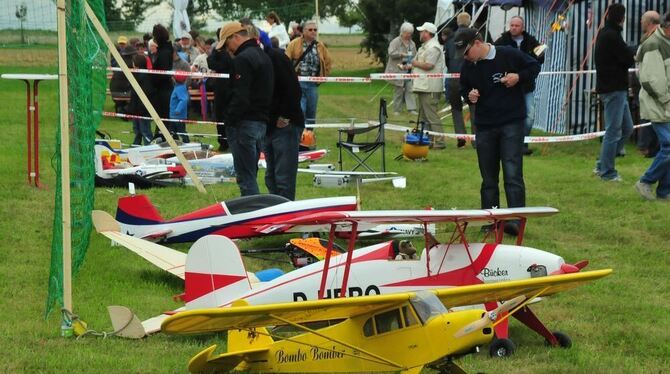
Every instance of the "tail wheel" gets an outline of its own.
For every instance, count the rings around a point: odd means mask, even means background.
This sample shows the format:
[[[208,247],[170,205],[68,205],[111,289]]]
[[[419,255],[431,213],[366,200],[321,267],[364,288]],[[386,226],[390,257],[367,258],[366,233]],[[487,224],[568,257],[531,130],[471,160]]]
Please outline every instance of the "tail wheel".
[[[509,357],[515,352],[516,348],[515,344],[509,339],[504,338],[502,339],[496,339],[492,341],[489,347],[489,356],[496,358],[500,358]]]
[[[569,348],[572,346],[572,342],[569,336],[563,332],[555,331],[556,332],[552,332],[552,334],[556,339],[558,343],[558,346],[562,348]],[[548,340],[547,342],[545,339],[545,344],[547,345],[551,345]]]

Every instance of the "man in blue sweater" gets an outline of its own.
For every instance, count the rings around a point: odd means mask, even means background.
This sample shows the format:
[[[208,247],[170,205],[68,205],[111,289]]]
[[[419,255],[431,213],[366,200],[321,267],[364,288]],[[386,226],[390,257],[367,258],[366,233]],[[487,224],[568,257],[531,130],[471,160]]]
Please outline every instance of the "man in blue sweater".
[[[523,85],[528,81],[535,80],[540,70],[540,66],[537,60],[515,48],[504,46],[494,46],[484,41],[476,29],[468,29],[456,34],[454,42],[456,48],[463,53],[465,60],[461,70],[460,81],[461,95],[470,103],[475,104],[475,120],[478,162],[482,178],[481,191],[481,208],[486,209],[501,206],[498,186],[500,165],[502,164],[505,193],[508,207],[525,207],[525,186],[523,176],[523,158],[524,124],[526,113]],[[505,225],[505,233],[516,235],[519,229],[519,222],[511,221]]]

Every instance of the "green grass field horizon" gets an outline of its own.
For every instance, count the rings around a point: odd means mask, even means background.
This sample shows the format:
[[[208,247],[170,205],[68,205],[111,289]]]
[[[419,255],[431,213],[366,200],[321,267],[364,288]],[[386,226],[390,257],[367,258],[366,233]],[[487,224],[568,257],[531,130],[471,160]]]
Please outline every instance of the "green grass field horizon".
[[[615,273],[599,282],[547,299],[533,308],[550,329],[566,332],[574,340],[572,349],[550,349],[544,346],[543,339],[513,320],[509,333],[519,348],[513,357],[503,360],[489,358],[485,350],[457,361],[468,372],[545,373],[663,373],[670,367],[670,344],[664,328],[670,325],[670,290],[667,273],[670,265],[670,217],[667,203],[642,201],[632,186],[652,161],[641,157],[632,143],[626,145],[627,156],[616,160],[624,183],[605,183],[590,175],[600,146],[597,140],[534,147],[535,153],[523,160],[528,206],[550,206],[561,210],[558,215],[529,221],[524,245],[559,254],[571,263],[584,259],[591,260],[588,269],[613,268]],[[40,86],[41,145],[40,150],[42,188],[32,188],[26,182],[25,84],[0,78],[0,98],[5,142],[0,153],[1,204],[0,237],[1,304],[6,315],[0,327],[0,341],[7,357],[0,364],[2,372],[184,372],[189,358],[211,344],[225,345],[224,334],[195,337],[175,337],[158,334],[140,341],[86,337],[77,340],[60,338],[60,316],[57,309],[44,319],[56,180],[52,166],[57,122],[57,82],[43,82]],[[106,305],[127,305],[142,319],[182,306],[171,297],[184,291],[182,283],[121,247],[112,247],[108,240],[92,232],[87,257],[73,284],[74,311],[95,330],[112,331]],[[388,131],[387,168],[407,177],[407,189],[395,189],[388,183],[361,186],[362,209],[478,208],[480,180],[475,152],[470,146],[459,150],[451,139],[445,151],[431,151],[428,162],[418,163],[392,160],[400,151],[401,134]],[[379,97],[391,98],[392,88],[381,81],[370,84],[325,84],[320,87],[319,122],[376,121]],[[201,194],[191,187],[144,190],[166,218],[239,195],[236,184],[209,186],[207,194]],[[32,51],[0,48],[0,73],[56,73],[55,53],[46,48]],[[346,39],[336,49],[336,76],[364,75],[379,68]],[[356,194],[356,188],[328,189],[314,187],[310,175],[299,175],[297,194],[298,199]],[[126,194],[126,189],[95,189],[95,208],[114,213],[118,197]],[[131,123],[106,117],[99,127],[125,143],[131,143]],[[336,130],[317,130],[318,147],[330,149],[326,162],[337,163]],[[239,242],[243,248],[282,245],[290,236],[279,236]],[[249,271],[278,265],[247,259]],[[388,122],[407,125],[412,118],[404,113]],[[189,131],[214,133],[213,128],[188,125]],[[475,230],[468,233],[472,242],[481,237]],[[439,227],[439,237],[446,239],[447,229]],[[263,174],[261,170],[258,183],[264,193]],[[109,98],[104,110],[114,111]],[[450,121],[445,119],[446,130],[452,129]],[[188,244],[176,247],[187,251]]]

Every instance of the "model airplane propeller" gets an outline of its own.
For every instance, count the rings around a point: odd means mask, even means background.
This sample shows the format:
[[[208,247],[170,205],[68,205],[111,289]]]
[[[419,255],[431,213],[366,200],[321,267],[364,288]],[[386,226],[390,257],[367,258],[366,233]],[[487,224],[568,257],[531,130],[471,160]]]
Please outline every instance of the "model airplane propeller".
[[[454,335],[455,338],[460,338],[476,330],[480,330],[493,324],[499,317],[513,309],[520,304],[526,299],[525,296],[521,295],[513,299],[506,301],[494,310],[487,312],[485,312],[481,319],[475,321],[458,331]]]

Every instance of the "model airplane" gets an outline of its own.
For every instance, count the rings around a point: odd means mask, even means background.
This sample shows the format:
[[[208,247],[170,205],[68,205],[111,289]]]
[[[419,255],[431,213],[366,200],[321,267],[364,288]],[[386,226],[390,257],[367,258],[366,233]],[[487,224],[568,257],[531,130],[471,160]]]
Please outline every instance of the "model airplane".
[[[224,235],[232,239],[248,238],[263,235],[291,232],[304,232],[281,223],[289,219],[312,213],[341,210],[357,210],[356,198],[352,196],[313,199],[292,201],[277,195],[264,194],[236,198],[208,206],[168,220],[164,219],[146,195],[134,195],[119,198],[116,215],[116,219],[121,225],[121,232],[136,237],[159,242],[172,243],[193,242],[206,235]]]
[[[578,272],[588,263],[568,264],[559,256],[540,250],[521,246],[527,218],[555,214],[558,210],[551,208],[515,208],[489,210],[325,212],[284,221],[283,230],[304,225],[327,225],[331,226],[328,247],[332,247],[336,230],[348,230],[351,234],[346,255],[326,256],[324,260],[287,273],[267,282],[251,284],[238,249],[229,238],[218,236],[207,236],[200,239],[193,245],[184,261],[170,263],[164,267],[179,268],[185,273],[185,291],[181,298],[186,302],[186,309],[209,307],[227,307],[241,299],[253,305],[352,296],[384,294],[524,279],[552,274]],[[390,241],[353,250],[359,224],[398,223],[424,224],[454,222],[454,232],[449,243],[438,244],[426,233],[426,248],[417,259],[397,261],[398,241]],[[95,213],[94,222],[97,231],[137,253],[153,263],[167,253],[179,252],[121,233],[118,224],[102,213]],[[521,219],[521,226],[516,245],[502,244],[503,230],[495,230],[494,243],[468,243],[464,230],[468,224],[493,224],[500,228],[509,219]],[[571,344],[564,334],[550,332],[528,307],[515,313],[515,317],[542,336],[553,346]],[[515,347],[508,338],[507,323],[495,326],[499,344],[490,353],[497,355],[511,354]],[[145,321],[144,326],[147,332],[157,332],[164,315]],[[492,310],[498,306],[494,301],[485,305],[485,309]]]
[[[124,187],[133,182],[139,188],[145,188],[157,186],[166,186],[168,180],[181,180],[186,174],[184,169],[181,165],[177,165],[173,163],[161,163],[136,165],[128,161],[128,157],[113,151],[107,146],[97,144],[94,146],[95,154],[94,162],[96,175],[95,180],[95,185],[99,187]]]
[[[564,291],[609,275],[611,270],[589,272],[428,291],[397,293],[393,294],[250,306],[245,302],[238,302],[230,308],[205,309],[181,312],[170,317],[162,323],[162,331],[171,334],[197,334],[227,331],[227,353],[216,354],[216,345],[210,346],[191,359],[188,366],[190,372],[227,372],[231,370],[253,372],[387,372],[419,373],[425,365],[446,372],[465,373],[452,359],[476,351],[479,346],[488,343],[493,337],[492,325],[501,323],[508,316],[507,312],[520,309],[531,299]],[[492,300],[508,300],[495,310],[487,313],[482,310],[448,311],[455,306],[486,303]],[[292,326],[303,333],[290,337],[280,336],[266,326]],[[314,327],[314,322],[331,321],[318,327]]]

